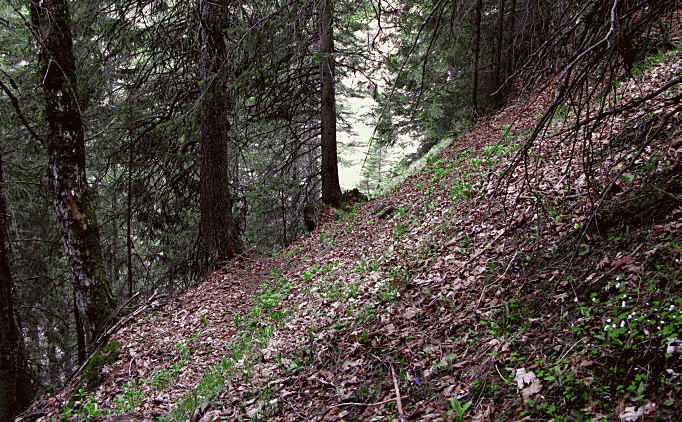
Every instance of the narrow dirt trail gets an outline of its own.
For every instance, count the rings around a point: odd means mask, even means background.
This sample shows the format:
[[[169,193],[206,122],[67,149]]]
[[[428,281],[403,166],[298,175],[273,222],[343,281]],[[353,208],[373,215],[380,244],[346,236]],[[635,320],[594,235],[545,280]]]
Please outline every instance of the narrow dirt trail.
[[[103,381],[93,396],[100,410],[116,411],[121,405],[113,400],[128,388],[141,391],[141,403],[135,414],[134,420],[153,420],[172,410],[174,405],[199,383],[206,368],[220,362],[222,357],[228,353],[236,331],[235,315],[246,316],[251,306],[252,297],[259,285],[269,278],[273,268],[278,268],[285,263],[280,260],[268,257],[242,257],[213,273],[209,277],[180,296],[164,303],[156,301],[136,320],[131,321],[112,336],[111,340],[121,344],[120,357],[116,363],[105,367],[102,373]],[[59,420],[59,410],[67,400],[71,389],[66,389],[55,395],[45,398],[31,407],[45,413],[41,420]]]

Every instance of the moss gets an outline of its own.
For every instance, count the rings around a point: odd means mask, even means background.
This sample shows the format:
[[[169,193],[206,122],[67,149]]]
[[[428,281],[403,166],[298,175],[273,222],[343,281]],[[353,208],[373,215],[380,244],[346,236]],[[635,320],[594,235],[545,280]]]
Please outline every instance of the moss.
[[[94,391],[103,381],[102,370],[104,366],[116,362],[119,358],[121,345],[116,341],[112,341],[95,353],[88,363],[83,371],[80,379],[74,390],[74,391],[79,392],[83,390],[89,393]],[[73,396],[71,400],[73,402]]]

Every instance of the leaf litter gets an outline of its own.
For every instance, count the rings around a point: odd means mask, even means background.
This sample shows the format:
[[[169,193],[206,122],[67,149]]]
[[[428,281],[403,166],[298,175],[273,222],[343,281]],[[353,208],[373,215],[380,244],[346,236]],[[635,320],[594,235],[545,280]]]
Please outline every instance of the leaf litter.
[[[340,215],[328,210],[317,229],[275,257],[241,258],[172,301],[155,303],[144,317],[122,328],[113,338],[122,344],[120,360],[104,370],[104,383],[93,393],[100,409],[135,420],[156,420],[172,414],[180,402],[199,385],[206,370],[234,352],[243,332],[239,323],[264,293],[262,282],[284,280],[291,286],[268,307],[272,321],[264,314],[252,333],[268,332],[266,344],[238,357],[218,394],[186,418],[194,421],[227,420],[321,421],[342,420],[455,420],[452,403],[461,403],[468,420],[542,420],[565,414],[637,420],[655,416],[670,420],[682,407],[679,386],[682,381],[681,326],[673,320],[680,315],[680,249],[682,228],[679,183],[682,145],[679,127],[645,151],[641,160],[657,157],[653,175],[665,168],[672,203],[663,215],[611,222],[619,207],[630,206],[651,176],[637,178],[610,197],[600,221],[610,223],[598,228],[590,205],[599,200],[560,136],[549,136],[533,147],[531,170],[516,167],[502,196],[497,194],[496,175],[505,170],[523,137],[553,100],[547,87],[475,124],[421,170],[387,195]],[[643,337],[629,337],[620,330],[634,326],[617,308],[633,312],[645,308],[646,289],[633,289],[657,279],[672,322],[672,333],[646,322]],[[639,81],[621,85],[618,97],[626,102],[630,88],[648,92],[682,69],[679,50],[645,72]],[[67,389],[36,401],[30,411],[44,413],[42,420],[57,419],[71,392]],[[605,146],[635,115],[610,119],[591,141]],[[117,404],[131,381],[142,393],[139,405],[124,411]],[[615,160],[613,166],[593,176],[605,185],[618,168]],[[671,277],[660,275],[665,261],[674,263]],[[603,314],[595,314],[589,306],[602,304]],[[560,134],[562,121],[552,127]]]

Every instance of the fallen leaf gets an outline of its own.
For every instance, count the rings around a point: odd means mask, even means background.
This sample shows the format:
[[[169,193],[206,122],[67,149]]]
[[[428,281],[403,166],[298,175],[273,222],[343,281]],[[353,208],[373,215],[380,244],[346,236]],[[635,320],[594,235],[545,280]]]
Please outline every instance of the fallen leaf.
[[[517,385],[521,392],[524,403],[528,401],[531,396],[540,392],[542,385],[540,381],[532,371],[527,372],[524,368],[519,368],[514,379],[517,383]]]
[[[656,403],[648,402],[647,404],[638,408],[631,406],[625,408],[623,413],[619,414],[620,420],[624,422],[633,422],[639,420],[644,420],[645,416],[655,413],[657,408]]]

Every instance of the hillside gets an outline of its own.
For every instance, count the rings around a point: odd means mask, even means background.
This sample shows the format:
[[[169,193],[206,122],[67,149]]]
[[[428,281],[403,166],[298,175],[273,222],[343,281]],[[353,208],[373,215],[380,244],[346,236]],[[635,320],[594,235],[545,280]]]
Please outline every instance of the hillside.
[[[682,207],[679,82],[649,101],[660,105],[667,123],[630,166],[618,165],[634,150],[618,146],[632,141],[628,136],[642,116],[636,114],[615,116],[589,138],[605,156],[598,171],[585,177],[581,150],[561,139],[570,128],[570,110],[555,119],[550,134],[530,150],[528,159],[499,182],[537,120],[553,101],[549,86],[475,124],[394,191],[344,211],[328,212],[317,230],[273,258],[244,255],[176,299],[153,301],[111,337],[118,344],[117,359],[101,369],[101,384],[91,392],[76,386],[36,401],[24,419],[161,420],[368,420],[675,420],[682,413],[682,265]],[[642,97],[682,74],[682,52],[679,48],[644,64],[640,75],[619,85],[615,97],[626,103],[630,91]],[[593,185],[608,187],[600,197]]]

